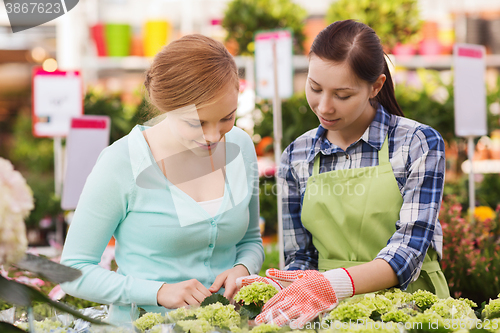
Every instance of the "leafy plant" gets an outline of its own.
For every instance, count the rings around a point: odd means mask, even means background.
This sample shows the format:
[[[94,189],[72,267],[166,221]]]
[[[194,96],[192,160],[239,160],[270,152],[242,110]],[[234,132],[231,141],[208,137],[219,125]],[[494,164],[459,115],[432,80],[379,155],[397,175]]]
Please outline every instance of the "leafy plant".
[[[421,27],[421,21],[419,17],[418,4],[416,0],[381,0],[377,1],[365,0],[341,0],[333,2],[327,12],[326,18],[327,22],[331,23],[339,20],[354,19],[366,24],[374,30],[380,38],[382,43],[391,49],[398,43],[403,43],[414,42]]]
[[[109,116],[111,121],[110,134],[110,144],[128,134],[135,125],[137,108],[125,106],[122,102],[119,94],[107,94],[93,90],[89,90],[84,98],[84,113],[87,115],[104,115]]]
[[[228,32],[226,40],[235,40],[239,47],[239,53],[243,55],[252,55],[254,52],[254,36],[257,31],[262,30],[267,30],[289,28],[293,31],[294,41],[294,52],[297,54],[303,54],[303,44],[305,37],[303,32],[304,22],[307,15],[305,9],[289,0],[233,0],[227,5],[227,9],[223,17],[222,25]]]
[[[491,298],[495,298],[500,292],[500,227],[499,212],[500,206],[498,207],[494,218],[482,221],[478,220],[474,225],[470,221],[468,215],[462,209],[462,205],[453,197],[446,197],[443,202],[439,217],[443,230],[443,257],[441,264],[449,285],[451,294],[457,297],[464,296],[479,304]]]
[[[282,102],[282,127],[283,131],[282,142],[282,148],[286,147],[297,138],[308,130],[313,129],[319,126],[319,121],[317,117],[312,111],[308,103],[304,93],[294,95],[290,98]],[[269,136],[273,137],[273,115],[272,102],[267,100],[262,100],[255,106],[262,112],[262,119],[256,119],[256,125],[254,129],[254,133],[259,135],[262,137]]]

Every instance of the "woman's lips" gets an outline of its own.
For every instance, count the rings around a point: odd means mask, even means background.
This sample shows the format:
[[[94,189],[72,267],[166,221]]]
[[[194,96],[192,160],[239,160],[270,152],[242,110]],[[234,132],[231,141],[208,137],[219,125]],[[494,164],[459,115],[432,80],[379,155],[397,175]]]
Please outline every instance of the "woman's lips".
[[[197,145],[201,148],[205,150],[214,150],[216,148],[217,144],[218,143],[213,143],[209,145],[205,144],[201,144],[201,143],[195,141]]]
[[[339,119],[329,120],[326,119],[321,116],[319,116],[321,121],[325,124],[328,125],[332,125],[336,123],[336,121],[337,123]]]

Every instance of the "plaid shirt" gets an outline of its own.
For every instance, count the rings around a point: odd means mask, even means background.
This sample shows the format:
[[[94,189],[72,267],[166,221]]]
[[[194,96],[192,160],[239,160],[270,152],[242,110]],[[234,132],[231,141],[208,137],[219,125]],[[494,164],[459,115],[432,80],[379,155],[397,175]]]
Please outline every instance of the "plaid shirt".
[[[334,170],[378,166],[378,153],[388,132],[389,144],[389,159],[403,199],[399,220],[395,221],[396,231],[376,257],[387,261],[395,271],[402,289],[404,289],[419,276],[425,254],[430,246],[437,251],[440,259],[442,255],[442,231],[438,216],[443,192],[445,169],[445,155],[444,142],[440,134],[432,128],[409,119],[390,114],[380,105],[373,121],[359,140],[349,146],[346,151],[330,143],[326,138],[327,130],[321,126],[305,133],[288,146],[282,155],[280,167],[278,171],[278,182],[283,198],[283,220],[286,269],[295,270],[318,269],[318,253],[312,242],[312,236],[301,223],[301,210],[308,179],[311,175],[315,156],[321,152],[320,173]]]

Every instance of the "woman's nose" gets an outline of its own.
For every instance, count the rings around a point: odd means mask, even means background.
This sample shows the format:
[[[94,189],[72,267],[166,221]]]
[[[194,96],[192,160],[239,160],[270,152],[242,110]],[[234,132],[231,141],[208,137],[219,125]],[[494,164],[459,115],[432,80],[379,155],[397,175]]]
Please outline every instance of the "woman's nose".
[[[218,126],[213,126],[209,128],[205,128],[203,132],[203,136],[205,141],[211,143],[219,142],[222,136]]]
[[[320,98],[318,106],[318,111],[322,113],[326,113],[333,112],[333,104],[331,98],[325,94]]]

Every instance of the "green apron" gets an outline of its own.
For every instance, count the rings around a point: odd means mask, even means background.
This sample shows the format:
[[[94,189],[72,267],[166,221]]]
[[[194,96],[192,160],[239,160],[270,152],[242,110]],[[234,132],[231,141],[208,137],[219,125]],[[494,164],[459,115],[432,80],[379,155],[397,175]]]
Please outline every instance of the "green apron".
[[[385,246],[396,231],[395,223],[398,219],[403,200],[389,160],[388,145],[387,137],[382,147],[378,154],[379,166],[340,170],[319,173],[319,155],[315,158],[312,176],[308,179],[303,202],[301,219],[304,226],[312,235],[313,244],[319,252],[318,270],[323,271],[342,267],[346,268],[372,261]],[[431,291],[440,298],[449,298],[449,289],[444,275],[440,267],[437,254],[433,249],[429,248],[424,260],[419,278],[408,286],[406,292],[413,292],[419,289]]]

